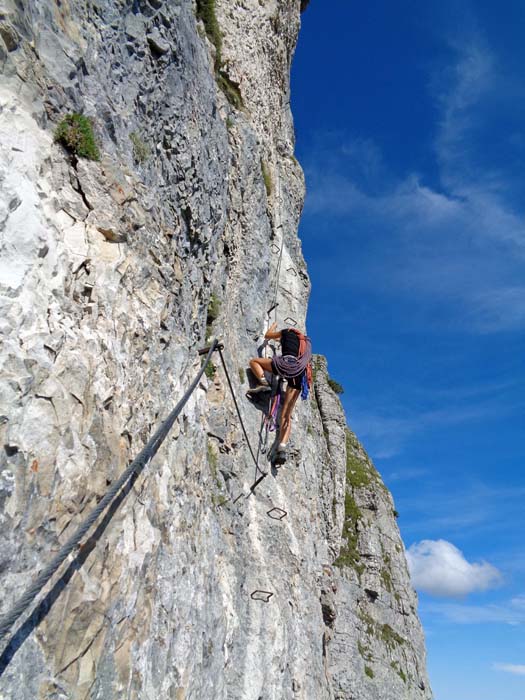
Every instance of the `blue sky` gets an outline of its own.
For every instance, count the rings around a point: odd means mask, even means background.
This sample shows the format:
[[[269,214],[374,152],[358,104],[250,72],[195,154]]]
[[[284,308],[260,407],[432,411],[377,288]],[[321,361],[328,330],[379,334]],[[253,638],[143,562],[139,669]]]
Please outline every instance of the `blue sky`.
[[[524,529],[525,403],[525,47],[525,2],[371,1],[364,3],[312,0],[305,14],[292,74],[292,102],[297,138],[296,154],[305,170],[308,191],[300,232],[313,286],[307,326],[316,350],[328,356],[330,373],[346,388],[342,397],[349,420],[393,492],[420,602],[420,612],[427,637],[429,670],[436,700],[522,700],[525,696],[525,559]]]

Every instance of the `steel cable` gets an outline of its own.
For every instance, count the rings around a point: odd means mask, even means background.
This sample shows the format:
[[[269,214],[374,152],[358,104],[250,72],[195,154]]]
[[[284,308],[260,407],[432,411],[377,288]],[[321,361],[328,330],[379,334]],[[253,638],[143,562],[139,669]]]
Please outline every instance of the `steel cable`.
[[[142,450],[108,491],[98,504],[59,551],[54,558],[37,577],[33,583],[9,611],[0,617],[0,637],[4,636],[21,615],[25,612],[31,602],[38,594],[71,552],[77,547],[84,536],[121,489],[133,475],[139,475],[150,462],[157,452],[184,406],[197,386],[210,360],[213,353],[219,346],[218,342],[215,338],[212,343],[202,367],[181,399]]]

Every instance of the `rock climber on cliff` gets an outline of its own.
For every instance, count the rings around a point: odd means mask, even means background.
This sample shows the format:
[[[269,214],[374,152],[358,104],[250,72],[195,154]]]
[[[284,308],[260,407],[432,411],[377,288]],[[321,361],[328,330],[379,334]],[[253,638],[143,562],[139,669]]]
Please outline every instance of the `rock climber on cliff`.
[[[265,375],[266,371],[287,380],[287,387],[281,413],[278,446],[275,457],[275,462],[283,465],[287,457],[287,446],[291,430],[291,421],[292,413],[299,395],[306,400],[311,384],[312,371],[311,366],[311,360],[312,352],[310,339],[295,328],[285,328],[277,331],[277,324],[273,323],[263,337],[268,340],[278,340],[281,344],[281,354],[270,359],[258,357],[250,360],[250,367],[259,384],[248,392],[249,396],[272,389]]]

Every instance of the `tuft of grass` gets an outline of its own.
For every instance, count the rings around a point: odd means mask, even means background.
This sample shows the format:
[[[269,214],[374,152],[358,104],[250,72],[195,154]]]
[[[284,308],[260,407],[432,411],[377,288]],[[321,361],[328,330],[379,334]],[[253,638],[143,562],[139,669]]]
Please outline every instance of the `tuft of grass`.
[[[221,302],[217,295],[212,292],[208,306],[207,313],[207,325],[211,325],[218,317],[220,312]]]
[[[239,110],[244,109],[244,104],[240,90],[239,85],[232,81],[224,71],[216,71],[216,79],[219,86],[232,106]]]
[[[340,395],[344,393],[344,389],[341,384],[329,377],[328,378],[328,383],[331,388],[336,394]]]
[[[207,365],[205,369],[204,373],[208,379],[213,379],[215,376],[217,367],[210,361]]]
[[[380,637],[387,647],[392,647],[396,645],[400,646],[404,644],[406,640],[393,630],[391,626],[387,624],[383,624],[380,629]]]
[[[215,77],[218,85],[232,106],[239,110],[244,108],[241,92],[238,85],[232,81],[229,77],[222,69],[223,65],[222,52],[222,36],[216,15],[215,0],[197,0],[196,15],[198,19],[202,20],[208,38],[215,48],[215,59],[214,63]]]
[[[221,304],[220,300],[215,293],[212,293],[208,304],[206,320],[206,338],[209,339],[212,334],[212,326],[215,321],[218,317],[220,312]]]
[[[221,489],[221,483],[219,479],[218,468],[218,458],[217,454],[213,448],[210,441],[208,439],[207,446],[207,458],[213,478],[217,487]]]
[[[354,488],[358,488],[367,486],[372,482],[370,472],[365,461],[359,458],[355,453],[355,446],[353,441],[351,432],[347,429],[346,432],[346,471],[347,487],[349,483]]]
[[[361,517],[361,512],[357,505],[353,496],[347,487],[345,498],[345,515],[342,536],[343,544],[339,555],[333,564],[338,567],[345,566],[353,568],[357,573],[359,578],[362,574],[365,567],[360,561],[361,557],[358,548],[358,523]]]
[[[374,673],[372,669],[369,667],[367,666],[366,665],[364,670],[366,675],[370,678],[374,678]]]
[[[386,567],[381,570],[380,576],[383,586],[387,592],[392,593],[393,589],[392,577],[390,572]]]
[[[224,506],[229,502],[229,498],[226,496],[217,496],[216,494],[212,494],[211,498],[213,505],[219,508]]]
[[[369,647],[363,644],[359,641],[358,642],[358,651],[362,658],[366,661],[372,661],[372,656]]]
[[[217,455],[212,446],[210,441],[208,439],[207,446],[207,454],[208,462],[212,471],[215,475],[217,467],[217,461],[218,463]]]
[[[362,610],[358,610],[358,616],[365,626],[365,633],[369,636],[376,636],[376,623],[370,614]]]
[[[198,19],[202,20],[204,25],[207,37],[214,46],[216,50],[215,61],[215,68],[218,72],[222,64],[222,36],[216,16],[215,7],[215,0],[197,0],[196,5],[196,14]]]
[[[146,161],[149,157],[151,153],[149,148],[147,144],[142,140],[137,132],[132,131],[129,136],[133,146],[133,156],[135,161],[140,164]]]
[[[272,193],[273,189],[273,183],[271,175],[269,168],[267,164],[264,160],[261,160],[261,166],[266,192],[268,197],[270,197]]]
[[[240,383],[243,384],[245,383],[246,378],[246,374],[244,368],[240,367],[238,371]]]
[[[100,161],[100,153],[96,142],[91,119],[83,115],[76,113],[72,113],[64,116],[56,128],[54,136],[54,140],[62,144],[71,152],[78,157],[96,161]]]
[[[346,435],[347,465],[347,477],[352,485],[357,487],[370,485],[373,481],[375,485],[385,491],[386,489],[379,474],[359,443],[356,436],[351,430],[347,428]]]

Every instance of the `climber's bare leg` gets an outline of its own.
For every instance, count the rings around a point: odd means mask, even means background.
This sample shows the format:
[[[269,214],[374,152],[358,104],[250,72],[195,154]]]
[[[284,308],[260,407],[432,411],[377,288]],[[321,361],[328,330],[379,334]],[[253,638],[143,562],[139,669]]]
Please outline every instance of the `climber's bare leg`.
[[[260,381],[264,379],[264,371],[272,373],[272,366],[271,359],[267,358],[255,358],[250,360],[249,364],[252,371],[257,380]]]
[[[298,398],[301,392],[297,389],[291,387],[287,387],[282,409],[280,423],[281,427],[279,437],[279,444],[286,443],[288,442],[291,430],[291,422],[292,414]]]

